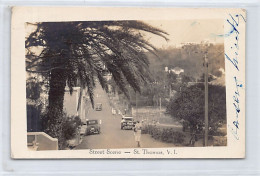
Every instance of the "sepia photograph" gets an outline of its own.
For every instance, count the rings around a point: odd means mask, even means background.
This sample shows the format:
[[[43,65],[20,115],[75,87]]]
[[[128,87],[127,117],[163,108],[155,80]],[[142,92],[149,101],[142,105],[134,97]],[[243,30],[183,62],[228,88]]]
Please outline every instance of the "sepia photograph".
[[[26,108],[26,143],[26,147],[29,152],[40,151],[87,151],[89,155],[102,158],[102,154],[115,155],[123,153],[157,155],[161,157],[170,153],[174,155],[179,148],[186,148],[195,149],[227,147],[230,142],[228,136],[228,128],[232,128],[232,135],[238,135],[233,131],[239,129],[239,121],[232,121],[233,126],[228,125],[227,100],[227,89],[226,82],[231,79],[226,78],[227,61],[237,68],[238,62],[229,56],[225,49],[227,44],[225,37],[236,34],[237,16],[232,17],[233,21],[227,21],[231,24],[229,33],[225,34],[225,25],[226,21],[222,18],[197,18],[192,16],[188,18],[162,19],[109,19],[73,20],[61,21],[57,20],[45,21],[38,20],[24,21],[24,57]],[[161,149],[174,149],[169,152]],[[125,149],[124,153],[119,149]]]

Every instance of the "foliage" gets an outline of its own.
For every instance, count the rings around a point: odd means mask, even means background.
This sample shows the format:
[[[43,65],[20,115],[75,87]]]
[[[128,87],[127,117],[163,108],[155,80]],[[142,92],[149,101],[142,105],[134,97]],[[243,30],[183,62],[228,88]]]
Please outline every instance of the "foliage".
[[[79,117],[77,116],[73,116],[69,117],[66,113],[62,113],[62,117],[61,115],[60,118],[50,119],[46,112],[40,117],[42,118],[41,122],[42,122],[43,131],[50,135],[51,137],[59,139],[58,140],[59,149],[64,149],[67,145],[67,140],[71,139],[76,135],[77,131],[77,129],[81,124],[82,123]],[[51,123],[49,122],[51,119]]]
[[[160,59],[149,53],[145,53],[148,57],[150,64],[149,68],[152,75],[153,81],[149,84],[145,84],[141,85],[141,92],[138,96],[138,100],[142,103],[139,103],[140,106],[153,106],[158,105],[159,98],[161,98],[163,107],[168,101],[170,94],[170,90],[179,92],[187,86],[189,82],[195,82],[196,80],[201,83],[204,79],[203,74],[203,69],[204,53],[205,47],[208,51],[209,69],[209,81],[212,81],[222,76],[222,71],[219,69],[224,69],[224,53],[223,55],[224,47],[222,44],[211,45],[206,47],[204,44],[188,44],[180,48],[172,48],[162,49],[156,52]],[[185,70],[179,76],[173,72],[165,72],[165,66],[170,70],[176,67],[178,67]],[[135,99],[136,95],[134,91],[130,92],[131,105],[135,105]]]
[[[152,74],[156,74],[160,71],[164,70],[165,67],[168,67],[170,69],[177,67],[184,69],[184,74],[187,76],[192,77],[198,80],[203,73],[204,52],[205,50],[205,44],[187,44],[180,48],[171,48],[161,49],[157,51],[157,55],[161,58],[159,60],[151,54],[147,53],[150,63],[150,69]],[[210,46],[206,47],[208,51],[207,52],[207,56],[209,63],[209,74],[219,77],[223,74],[220,70],[221,67],[224,71],[224,60],[225,62],[224,53],[224,44],[211,44]]]
[[[180,144],[181,144],[185,141],[184,140],[185,135],[183,133],[176,131],[172,128],[161,128],[154,125],[145,125],[142,130],[142,133],[145,134],[150,134],[154,139],[169,143]]]
[[[177,119],[182,119],[188,123],[188,126],[192,132],[199,130],[201,132],[204,125],[204,85],[196,85],[187,87],[174,98],[172,99],[167,107],[167,112]],[[208,101],[209,103],[208,107],[209,113],[209,120],[210,134],[216,133],[217,129],[224,123],[226,122],[226,96],[225,87],[216,85],[209,85],[209,97]]]
[[[148,61],[144,51],[148,51],[152,52],[155,48],[148,42],[144,39],[140,31],[148,32],[165,38],[165,32],[139,21],[106,21],[98,22],[92,21],[90,22],[47,22],[35,24],[37,27],[36,31],[30,34],[25,43],[27,51],[27,62],[26,70],[29,72],[38,72],[36,73],[49,72],[52,74],[53,69],[63,73],[62,77],[67,83],[70,88],[76,85],[78,81],[83,88],[87,87],[90,98],[93,104],[93,89],[95,86],[94,78],[97,77],[103,88],[107,91],[107,83],[103,76],[105,72],[111,73],[115,82],[122,91],[127,95],[126,82],[136,91],[140,91],[140,81],[145,81],[149,78]],[[33,52],[33,47],[39,47],[43,49],[40,54]]]
[[[216,78],[214,75],[210,74],[208,76],[208,82],[214,81]],[[205,78],[205,74],[203,72],[202,76],[198,79],[198,82],[204,82]]]
[[[161,98],[161,102],[162,106],[166,105],[165,97],[166,99],[168,96],[168,90],[164,83],[156,82],[152,82],[154,83],[146,84],[141,86],[141,92],[136,95],[136,93],[135,92],[130,90],[130,101],[131,105],[135,106],[136,104],[136,98],[137,96],[138,106],[159,106],[159,98]]]
[[[69,140],[73,138],[76,135],[78,127],[81,125],[81,121],[79,117],[77,116],[75,117],[67,117],[64,121],[62,125],[62,129],[65,140]]]
[[[26,99],[27,119],[27,131],[30,132],[35,132],[42,131],[41,120],[40,116],[43,111],[44,111],[45,105],[45,98],[40,95],[45,92],[45,90],[43,86],[43,81],[38,81],[42,79],[38,77],[34,77],[33,75],[27,75],[26,86]]]
[[[194,82],[195,81],[194,77],[185,75],[186,74],[181,74],[181,79],[183,84],[187,85],[189,82]]]
[[[216,146],[227,146],[227,136],[214,136],[213,139],[213,145]]]
[[[42,90],[41,89],[41,84],[34,79],[35,78],[29,78],[31,79],[27,79],[26,84],[26,98],[29,99],[34,100],[34,101],[40,98],[40,94]]]
[[[174,90],[177,91],[187,86],[188,82],[190,82],[194,81],[194,78],[183,74],[178,75],[172,72],[168,73],[164,72],[159,72],[155,74],[154,75],[154,80],[153,82],[149,84],[145,84],[141,86],[141,93],[137,95],[138,103],[139,101],[138,106],[159,106],[159,100],[161,97],[161,104],[162,106],[166,106],[169,100],[170,95],[170,91]],[[134,91],[130,91],[130,94],[131,104],[135,106],[136,102],[136,94]],[[178,77],[182,78],[181,79],[180,83],[177,79],[177,76]]]
[[[42,131],[41,120],[40,116],[41,114],[42,107],[40,104],[39,106],[30,104],[27,103],[26,110],[27,108],[27,132],[37,132]]]
[[[172,72],[171,71],[168,75],[167,73],[167,81],[168,85],[171,85],[172,83],[176,83],[177,79],[177,77],[178,75]]]
[[[166,32],[139,21],[88,21],[84,22],[45,22],[27,25],[34,25],[36,29],[27,38],[25,42],[26,52],[26,72],[42,74],[49,76],[49,87],[48,98],[49,102],[46,116],[46,130],[49,135],[57,137],[61,135],[62,130],[61,126],[62,120],[64,94],[66,84],[70,89],[71,94],[74,86],[79,86],[82,88],[86,88],[94,109],[94,89],[96,85],[96,78],[104,90],[108,91],[108,86],[107,81],[104,77],[104,74],[111,73],[113,79],[119,89],[128,97],[128,89],[126,88],[129,84],[135,91],[140,91],[140,83],[149,81],[149,74],[147,57],[143,52],[148,51],[154,53],[155,47],[145,40],[141,32],[146,32],[166,38]]]

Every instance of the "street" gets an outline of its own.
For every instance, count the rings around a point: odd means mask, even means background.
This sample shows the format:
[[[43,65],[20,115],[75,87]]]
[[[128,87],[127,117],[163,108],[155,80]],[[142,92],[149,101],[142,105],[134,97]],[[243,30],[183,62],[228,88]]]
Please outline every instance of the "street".
[[[113,149],[120,148],[136,148],[136,143],[134,137],[134,130],[121,130],[120,125],[121,119],[121,115],[113,115],[110,107],[109,98],[105,92],[98,84],[95,91],[95,103],[102,103],[102,111],[96,111],[90,107],[88,114],[87,119],[92,119],[101,120],[101,126],[100,124],[101,133],[92,135],[84,136],[82,143],[78,145],[75,149],[104,149],[115,148]],[[163,143],[152,138],[147,134],[141,136],[141,148],[151,148],[170,147],[174,147],[174,144]]]

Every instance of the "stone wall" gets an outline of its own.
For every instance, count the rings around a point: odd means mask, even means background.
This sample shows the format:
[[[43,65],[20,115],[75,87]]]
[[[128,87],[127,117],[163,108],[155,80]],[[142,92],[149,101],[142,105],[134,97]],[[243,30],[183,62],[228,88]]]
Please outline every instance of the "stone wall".
[[[38,150],[36,151],[45,150],[58,150],[58,139],[50,137],[50,136],[43,132],[28,132],[27,135],[27,145],[30,151],[31,150]]]

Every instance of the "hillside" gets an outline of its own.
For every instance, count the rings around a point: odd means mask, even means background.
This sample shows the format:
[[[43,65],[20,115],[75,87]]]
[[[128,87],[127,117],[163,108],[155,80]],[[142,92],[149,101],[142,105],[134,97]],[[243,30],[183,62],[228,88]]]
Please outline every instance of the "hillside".
[[[147,53],[149,59],[150,65],[150,70],[152,74],[156,77],[157,73],[163,72],[165,67],[168,67],[169,69],[177,67],[184,69],[184,74],[193,78],[198,79],[203,75],[203,68],[204,54],[203,50],[205,50],[203,45],[199,44],[189,44],[183,46],[180,48],[174,48],[160,49],[155,53],[160,57],[158,58],[154,55],[150,53]],[[209,63],[209,73],[217,77],[221,77],[224,72],[225,68],[224,57],[224,44],[215,44],[217,45],[210,44],[207,48],[207,55]]]

